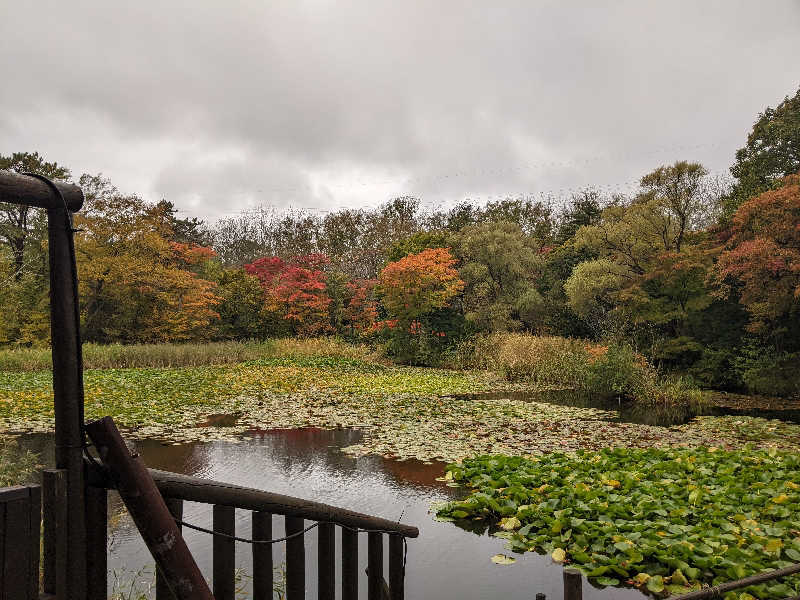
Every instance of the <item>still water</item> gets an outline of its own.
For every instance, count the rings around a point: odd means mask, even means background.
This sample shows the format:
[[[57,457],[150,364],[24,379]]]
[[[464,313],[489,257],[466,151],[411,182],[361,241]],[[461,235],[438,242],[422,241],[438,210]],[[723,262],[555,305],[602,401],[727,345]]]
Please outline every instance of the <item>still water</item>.
[[[260,432],[238,443],[218,442],[166,446],[156,442],[137,442],[137,448],[147,466],[319,501],[418,526],[420,537],[409,541],[406,586],[408,599],[462,600],[473,599],[533,600],[538,592],[546,594],[548,599],[562,598],[561,568],[547,557],[531,553],[516,555],[517,563],[505,566],[494,565],[489,558],[496,553],[506,553],[501,539],[460,529],[452,524],[435,521],[429,511],[432,502],[445,501],[463,492],[435,480],[443,474],[443,463],[426,464],[416,461],[397,461],[374,457],[350,458],[338,449],[359,442],[360,431],[302,429]],[[129,579],[139,570],[152,565],[152,559],[116,495],[110,495],[109,569],[116,570],[122,580]],[[204,573],[211,574],[211,539],[209,535],[185,529],[186,540]],[[638,591],[627,589],[596,589],[584,580],[584,599],[643,599]],[[316,529],[307,534],[307,597],[316,597]],[[183,520],[207,528],[211,528],[211,507],[186,502]],[[28,436],[20,440],[27,448],[39,452],[45,461],[52,460],[52,436]],[[250,546],[237,542],[237,566],[250,571]],[[237,511],[237,535],[250,536],[249,511]],[[361,573],[366,567],[366,540],[362,533],[360,544]],[[272,535],[283,536],[283,520],[275,517]],[[275,563],[283,562],[283,543],[274,548]],[[366,597],[366,577],[362,577],[361,597]]]

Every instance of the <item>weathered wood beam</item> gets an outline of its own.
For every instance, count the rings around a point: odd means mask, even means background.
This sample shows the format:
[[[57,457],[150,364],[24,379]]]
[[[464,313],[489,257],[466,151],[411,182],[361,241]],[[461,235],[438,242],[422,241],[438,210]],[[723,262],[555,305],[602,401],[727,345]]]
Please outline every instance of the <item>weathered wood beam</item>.
[[[34,177],[24,175],[10,171],[0,170],[0,202],[4,202],[30,206],[48,209],[53,208],[62,208],[63,205],[46,183]],[[71,212],[77,212],[83,204],[84,196],[80,186],[61,182],[55,182]]]
[[[355,528],[386,531],[413,538],[418,537],[419,533],[418,528],[388,520],[320,503],[256,489],[158,470],[150,469],[150,473],[163,496],[189,501],[232,506],[237,508],[303,518],[309,520],[335,523]]]

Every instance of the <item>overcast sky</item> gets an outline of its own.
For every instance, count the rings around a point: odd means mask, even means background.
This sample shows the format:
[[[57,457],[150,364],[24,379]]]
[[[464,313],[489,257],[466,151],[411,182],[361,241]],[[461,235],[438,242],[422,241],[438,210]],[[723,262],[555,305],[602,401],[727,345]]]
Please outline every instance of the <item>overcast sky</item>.
[[[795,92],[800,84],[800,0],[736,1],[491,2],[401,1],[189,1],[185,2],[31,1],[0,0],[0,154],[32,150],[71,168],[74,174],[103,172],[122,190],[154,200],[166,197],[187,213],[213,219],[259,204],[331,210],[345,206],[373,206],[399,195],[415,195],[434,205],[450,205],[465,198],[483,201],[521,193],[566,195],[570,189],[592,185],[624,190],[654,166],[681,159],[702,161],[711,171],[725,172],[759,112]]]

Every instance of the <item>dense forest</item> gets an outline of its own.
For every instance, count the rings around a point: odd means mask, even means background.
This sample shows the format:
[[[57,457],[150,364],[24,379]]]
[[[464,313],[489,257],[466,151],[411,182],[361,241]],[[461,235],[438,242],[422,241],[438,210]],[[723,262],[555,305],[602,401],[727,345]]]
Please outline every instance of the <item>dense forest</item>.
[[[687,160],[657,167],[642,176],[637,194],[608,196],[592,188],[550,203],[524,196],[479,205],[465,201],[448,210],[423,211],[417,197],[398,197],[374,209],[349,209],[323,214],[294,210],[259,209],[211,223],[181,217],[169,200],[151,203],[120,191],[102,175],[73,176],[68,168],[32,152],[0,156],[0,168],[39,172],[52,178],[78,182],[86,194],[85,206],[75,217],[83,340],[101,343],[145,343],[331,335],[375,343],[401,363],[440,365],[468,339],[490,332],[524,332],[628,344],[664,371],[683,373],[704,387],[788,396],[800,393],[800,91],[759,115],[730,169],[731,179],[712,178],[704,166]],[[21,346],[47,344],[49,334],[46,222],[40,211],[0,204],[0,344]]]

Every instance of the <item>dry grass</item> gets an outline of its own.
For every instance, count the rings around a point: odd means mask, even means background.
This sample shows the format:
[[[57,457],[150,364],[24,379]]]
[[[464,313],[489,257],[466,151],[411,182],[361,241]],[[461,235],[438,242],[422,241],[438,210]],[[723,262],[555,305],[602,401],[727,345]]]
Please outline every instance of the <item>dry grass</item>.
[[[602,397],[623,397],[642,402],[676,404],[702,402],[702,392],[689,381],[682,379],[665,379],[641,356],[625,345],[601,345],[584,340],[514,333],[503,333],[477,337],[464,344],[456,354],[455,365],[461,368],[483,369],[501,373],[506,380],[517,382],[524,381],[543,388],[572,388]]]
[[[285,356],[324,356],[374,362],[375,358],[368,347],[352,345],[333,338],[311,339],[278,339],[262,341],[235,341],[200,343],[128,345],[112,344],[108,345],[84,344],[83,349],[84,366],[88,369],[163,367],[184,367],[229,364],[261,359]],[[51,366],[50,348],[0,349],[0,371],[26,371],[49,370]]]

